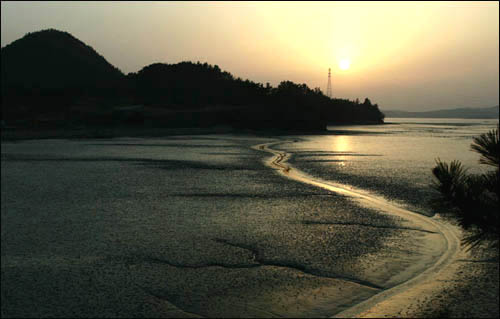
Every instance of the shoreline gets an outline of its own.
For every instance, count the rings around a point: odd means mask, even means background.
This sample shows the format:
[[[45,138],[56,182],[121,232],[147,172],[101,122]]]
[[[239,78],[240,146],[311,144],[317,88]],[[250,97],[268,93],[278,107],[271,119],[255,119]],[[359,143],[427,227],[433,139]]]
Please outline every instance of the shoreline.
[[[164,137],[180,135],[232,134],[237,135],[266,136],[308,135],[327,135],[338,134],[327,129],[328,126],[334,126],[345,127],[361,125],[385,125],[390,123],[362,122],[356,123],[329,123],[323,130],[305,129],[274,129],[264,128],[260,129],[244,128],[238,128],[227,125],[223,125],[204,127],[157,127],[123,126],[88,127],[72,128],[48,127],[32,128],[10,127],[3,127],[0,131],[0,135],[1,141],[13,141],[43,139],[83,139],[106,138],[135,137]]]
[[[438,261],[431,265],[421,273],[415,272],[413,277],[393,287],[383,291],[340,312],[336,313],[333,317],[392,317],[397,316],[412,317],[425,316],[441,316],[450,311],[447,306],[443,309],[429,306],[428,294],[441,295],[448,285],[437,285],[435,281],[457,278],[464,278],[463,271],[457,270],[456,263],[462,261],[458,258],[467,258],[468,254],[460,245],[459,234],[461,229],[450,224],[438,216],[431,218],[396,207],[382,199],[374,197],[369,193],[359,190],[354,190],[349,186],[323,181],[318,181],[314,178],[303,173],[285,163],[291,154],[270,149],[268,146],[284,142],[273,142],[253,146],[254,149],[271,153],[276,155],[265,162],[268,166],[278,170],[283,176],[336,192],[357,196],[358,201],[365,205],[378,205],[397,214],[404,214],[408,217],[418,217],[421,222],[430,222],[439,228],[447,240],[447,246]],[[424,311],[420,310],[423,305],[427,305],[431,310]],[[453,299],[448,302],[453,304]]]
[[[310,184],[284,179],[266,166],[263,162],[275,161],[291,174],[295,173],[296,169],[292,167],[288,167],[286,162],[288,158],[284,152],[279,152],[280,156],[274,157],[270,160],[268,154],[264,154],[263,150],[254,144],[268,141],[283,142],[286,138],[251,137],[231,135],[209,137],[195,136],[173,137],[163,141],[155,139],[141,142],[134,138],[129,141],[99,141],[97,145],[95,141],[45,141],[25,143],[6,143],[6,148],[2,148],[3,152],[18,154],[11,158],[7,156],[2,164],[2,169],[14,165],[21,165],[29,170],[32,165],[32,157],[19,155],[24,149],[28,150],[38,143],[61,146],[67,144],[66,153],[71,154],[71,159],[64,156],[41,156],[36,166],[40,165],[62,169],[70,169],[74,173],[74,168],[86,167],[84,179],[89,176],[88,168],[93,168],[100,172],[105,168],[115,167],[118,176],[135,176],[151,183],[142,183],[140,188],[125,188],[123,194],[131,194],[144,200],[141,205],[137,204],[137,211],[143,211],[145,207],[149,207],[152,197],[156,192],[150,193],[143,187],[154,187],[149,190],[159,190],[155,178],[163,185],[170,174],[172,179],[184,170],[189,169],[190,175],[180,174],[189,179],[192,175],[192,181],[199,183],[199,178],[206,176],[208,184],[220,178],[231,178],[239,183],[226,182],[222,185],[233,185],[231,188],[218,188],[221,183],[216,183],[205,190],[199,189],[189,196],[193,185],[189,181],[181,184],[187,187],[184,191],[180,190],[169,190],[168,186],[157,193],[160,203],[169,203],[167,207],[174,207],[178,203],[178,209],[186,208],[186,200],[190,199],[195,207],[202,207],[208,210],[213,209],[214,215],[201,214],[198,218],[204,222],[196,222],[197,218],[186,219],[177,214],[171,214],[171,218],[182,218],[181,229],[187,229],[188,224],[193,226],[205,224],[220,225],[215,229],[217,234],[215,238],[213,229],[199,238],[198,232],[195,237],[202,240],[196,243],[203,246],[202,252],[212,252],[207,255],[197,253],[185,260],[179,255],[172,254],[178,249],[173,246],[163,251],[153,248],[147,249],[143,260],[134,255],[129,256],[126,263],[128,268],[122,273],[146,290],[134,291],[135,286],[125,285],[121,287],[137,297],[136,301],[143,304],[152,305],[157,309],[151,312],[163,316],[176,316],[186,315],[188,311],[193,314],[209,315],[222,314],[245,314],[249,316],[267,316],[271,313],[293,317],[308,314],[312,316],[326,316],[343,311],[348,307],[370,299],[373,294],[379,292],[375,288],[364,287],[355,282],[346,281],[342,279],[353,279],[353,274],[359,274],[364,281],[382,287],[382,291],[390,290],[382,282],[388,278],[384,273],[404,271],[404,267],[412,266],[413,262],[419,263],[422,257],[426,260],[432,262],[436,261],[421,254],[412,254],[425,245],[426,240],[438,237],[436,234],[424,232],[420,229],[410,228],[408,224],[376,222],[374,226],[370,222],[374,216],[377,220],[377,214],[373,214],[367,210],[360,218],[347,219],[348,223],[339,223],[345,221],[342,211],[351,200],[338,197],[332,202],[330,195],[326,198],[327,191]],[[398,238],[409,244],[408,248],[413,257],[404,257],[400,260],[401,247],[386,246],[382,244],[378,261],[365,251],[363,247],[366,240],[352,240],[360,243],[353,245],[348,249],[359,250],[361,258],[354,257],[355,273],[346,274],[342,272],[343,268],[330,268],[323,265],[339,264],[335,267],[344,264],[335,260],[335,256],[342,257],[342,249],[325,249],[336,246],[338,242],[334,236],[328,241],[324,243],[325,237],[337,233],[341,233],[348,229],[352,229],[351,235],[362,228],[375,235],[374,229],[390,242]],[[438,284],[430,285],[420,289],[423,293],[411,295],[411,301],[401,297],[397,304],[405,310],[397,315],[397,310],[383,310],[379,312],[380,316],[387,314],[402,317],[434,316],[434,312],[421,312],[422,304],[430,302],[432,307],[435,299],[427,299],[430,291],[435,295],[441,296],[441,290],[446,289],[441,281],[451,274],[445,273],[438,280]],[[205,295],[205,292],[215,288],[211,284],[202,288],[197,281],[200,275],[211,283],[211,275],[218,279],[219,285],[225,281],[221,278],[231,278],[241,280],[241,274],[245,274],[245,281],[251,285],[236,293],[230,285],[225,288],[230,290],[216,290],[221,294],[220,299],[212,298],[213,293]],[[460,256],[452,266],[458,268],[453,273],[465,271],[461,276],[466,278],[471,269],[478,269],[485,266],[492,267],[494,263],[477,261],[470,262],[468,257]],[[245,220],[240,226],[232,223],[229,229],[226,224],[233,218],[233,214],[223,214],[230,207],[239,207],[244,210],[252,207],[257,208],[251,215],[242,215]],[[113,227],[106,227],[107,231],[116,228],[109,236],[126,225],[126,229],[140,225],[145,225],[142,213],[135,217],[127,213],[127,218],[119,223],[113,222]],[[20,269],[29,265],[35,265],[35,259],[23,261],[15,258],[3,250],[7,255],[2,261],[2,267],[9,265],[8,261],[15,264],[23,265]],[[116,157],[100,157],[95,154],[98,149],[107,152],[103,146],[109,144],[115,151],[124,150],[114,155],[126,156],[127,160]],[[137,241],[137,248],[144,250],[144,242],[153,242],[148,236],[157,233],[148,227],[148,232],[134,232],[134,239],[139,233],[143,238]],[[114,273],[120,273],[116,267],[123,264],[122,260],[111,262],[102,263]],[[158,228],[158,234],[165,234],[165,227],[172,232],[179,231],[179,227],[174,227],[169,223]],[[163,284],[166,278],[170,282],[176,282],[178,276],[186,276],[173,287],[168,288]],[[206,206],[207,198],[214,198],[215,195],[219,199],[216,207]],[[157,245],[147,245],[147,247],[156,247],[159,242],[169,246],[172,241],[159,236]],[[191,303],[190,299],[193,295],[206,301],[206,304]],[[201,154],[200,158],[205,164],[191,162],[194,154]],[[82,150],[81,144],[87,145],[89,153],[74,153],[74,150]],[[234,302],[241,300],[234,296],[246,296],[246,302],[238,306]],[[454,295],[450,295],[452,300],[445,307],[454,302],[463,308],[461,299],[453,299]],[[132,217],[140,220],[130,225],[122,223]],[[114,308],[105,304],[107,308],[103,308],[106,314],[111,314]],[[14,268],[10,268],[4,272],[13,278]],[[318,264],[309,264],[309,257],[317,258]],[[84,267],[94,258],[93,253],[82,260],[88,260]],[[63,259],[52,259],[59,265],[66,265]],[[97,278],[82,272],[80,280],[84,278]],[[474,279],[485,277],[481,272],[476,271]],[[153,155],[163,148],[172,152],[161,152],[161,156]],[[335,269],[340,270],[339,274],[343,274],[343,278],[334,278],[336,273]],[[83,286],[88,285],[92,287],[91,281],[80,281]],[[300,214],[294,215],[287,212],[287,207],[293,212],[299,210]],[[384,252],[391,251],[397,259],[393,259]],[[44,146],[43,150],[50,153],[54,148]],[[122,285],[123,280],[118,280],[120,276],[116,274],[117,285]],[[162,225],[165,216],[161,214],[158,224]],[[245,185],[250,182],[255,182],[255,187],[251,188]],[[121,253],[127,256],[131,252],[128,248]],[[47,170],[36,169],[35,174],[42,173]],[[128,174],[123,174],[123,168],[129,167]],[[367,263],[371,267],[368,273],[364,267]],[[46,187],[53,187],[59,183],[52,182]],[[106,242],[113,243],[115,239],[110,242],[113,237],[107,237]],[[89,291],[82,288],[80,293],[84,295]],[[194,211],[188,205],[185,213]],[[293,282],[295,289],[291,289],[287,284]],[[453,281],[448,281],[446,287],[453,286]],[[86,161],[91,153],[94,161]],[[270,199],[277,205],[268,206]],[[254,188],[267,184],[269,188]],[[23,275],[26,281],[31,271]],[[417,268],[427,267],[424,263],[418,265]],[[2,179],[3,183],[7,181],[9,175]],[[235,190],[234,184],[243,186]],[[62,162],[58,165],[53,159],[57,159]],[[73,176],[74,174],[69,175],[59,174],[55,176]],[[132,151],[125,152],[125,145]],[[368,219],[363,219],[365,215],[373,216]],[[307,255],[310,250],[318,253]],[[107,282],[112,278],[100,278]],[[246,262],[249,268],[241,269],[242,264],[245,268]],[[23,158],[30,161],[23,164]],[[136,183],[136,177],[129,181]],[[157,211],[159,206],[155,206],[153,212]],[[148,174],[149,178],[144,179],[144,174]],[[180,159],[186,160],[182,166]],[[351,210],[352,206],[347,206],[347,211]],[[309,239],[293,241],[297,238]],[[399,260],[403,261],[404,265],[399,265]],[[134,276],[130,276],[130,271],[134,271]],[[152,276],[150,280],[145,280],[147,276]],[[268,293],[265,287],[272,288]],[[68,262],[73,263],[73,259],[69,258]],[[315,242],[310,242],[315,238],[319,239]],[[197,247],[190,243],[188,247]],[[25,294],[30,294],[29,290],[25,290]],[[382,213],[378,218],[385,218]],[[406,279],[400,278],[395,281],[401,281]],[[36,180],[44,181],[46,179],[40,178]],[[318,197],[310,197],[313,193]],[[351,242],[348,235],[346,241]],[[220,250],[225,252],[219,256]],[[133,313],[135,309],[127,309]],[[100,213],[108,214],[107,210]],[[368,241],[376,238],[371,236]],[[128,237],[120,236],[122,240]],[[187,288],[185,283],[191,283]],[[51,308],[57,313],[57,308]],[[158,214],[152,213],[153,218]],[[156,152],[145,156],[149,152]],[[12,204],[11,209],[17,207]],[[412,239],[419,239],[418,243]],[[331,246],[324,246],[327,242]],[[112,255],[117,254],[114,249]],[[81,268],[75,267],[73,271]],[[18,294],[11,291],[14,296]],[[371,309],[376,310],[377,305]],[[317,246],[316,250],[310,249]],[[269,284],[270,279],[274,284]],[[165,198],[165,192],[169,195]],[[259,284],[253,284],[256,280]],[[203,233],[204,228],[199,230]],[[386,265],[391,266],[388,270]],[[79,256],[77,260],[82,261]],[[256,257],[258,264],[256,268]],[[380,264],[382,260],[384,267]],[[279,278],[277,282],[275,275]],[[115,249],[122,246],[118,245]],[[263,234],[263,225],[265,229]]]
[[[1,141],[6,142],[30,140],[57,139],[75,139],[79,140],[92,139],[103,139],[133,137],[140,138],[165,137],[183,135],[199,135],[222,134],[244,135],[257,136],[279,136],[293,134],[309,134],[313,135],[324,134],[328,134],[328,130],[322,131],[293,131],[271,130],[254,130],[246,129],[242,130],[233,128],[228,126],[217,126],[219,127],[197,128],[142,128],[124,127],[114,128],[110,127],[106,128],[74,129],[67,130],[61,129],[22,130],[12,129],[2,129],[0,132]]]
[[[372,283],[373,275],[365,270],[368,263],[387,263],[377,249],[389,250],[382,238],[400,238],[402,233],[420,237],[420,232],[398,228],[397,221],[389,217],[375,215],[343,198],[333,198],[321,189],[284,179],[262,163],[269,155],[250,149],[253,144],[282,140],[278,138],[220,135],[216,136],[188,136],[159,139],[130,139],[99,141],[61,140],[42,140],[24,143],[6,143],[2,148],[2,226],[7,228],[2,243],[2,293],[7,302],[1,306],[5,317],[38,316],[42,313],[52,316],[72,315],[73,311],[80,310],[83,316],[97,317],[134,316],[138,317],[179,316],[168,310],[176,306],[179,310],[210,317],[267,317],[270,312],[285,317],[325,317],[350,304],[361,301],[378,292],[378,281]],[[326,225],[313,223],[320,220],[347,221],[352,225]],[[41,212],[38,219],[33,219],[30,207]],[[366,238],[361,246],[351,233]],[[367,227],[372,221],[385,227]],[[116,296],[117,289],[125,292]],[[30,238],[19,234],[33,234]]]

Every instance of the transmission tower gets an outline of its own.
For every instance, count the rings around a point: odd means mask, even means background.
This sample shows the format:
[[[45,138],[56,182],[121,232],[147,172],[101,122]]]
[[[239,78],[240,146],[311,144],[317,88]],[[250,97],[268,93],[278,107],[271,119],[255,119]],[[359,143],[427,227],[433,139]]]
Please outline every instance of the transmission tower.
[[[329,67],[328,72],[328,80],[326,94],[329,98],[332,98],[332,92],[331,75],[331,70]]]

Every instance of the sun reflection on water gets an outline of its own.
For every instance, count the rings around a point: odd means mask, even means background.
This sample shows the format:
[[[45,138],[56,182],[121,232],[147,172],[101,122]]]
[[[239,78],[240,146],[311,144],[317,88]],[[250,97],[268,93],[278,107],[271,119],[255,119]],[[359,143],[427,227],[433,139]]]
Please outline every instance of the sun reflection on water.
[[[332,151],[336,153],[347,153],[351,151],[351,147],[350,136],[336,136],[334,137],[333,138],[332,147]],[[346,165],[345,161],[347,160],[346,156],[341,155],[335,158],[340,161],[336,163],[341,167],[345,167]]]
[[[344,153],[345,152],[349,152],[351,149],[350,136],[345,136],[341,135],[343,136],[335,136],[333,139],[333,143],[332,147],[333,147],[332,151],[335,152],[340,152]]]

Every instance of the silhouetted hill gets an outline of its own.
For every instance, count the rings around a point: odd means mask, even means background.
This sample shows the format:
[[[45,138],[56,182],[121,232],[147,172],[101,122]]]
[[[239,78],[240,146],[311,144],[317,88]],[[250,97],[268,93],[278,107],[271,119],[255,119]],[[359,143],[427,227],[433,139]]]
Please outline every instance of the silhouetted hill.
[[[213,66],[206,63],[181,62],[177,64],[168,64],[156,63],[148,66],[136,73],[127,74],[128,87],[135,88],[135,103],[172,110],[191,110],[190,115],[197,125],[209,125],[228,124],[239,127],[254,128],[307,129],[324,129],[328,123],[383,123],[383,115],[376,104],[372,105],[368,98],[364,103],[342,99],[331,99],[324,95],[319,88],[311,89],[305,84],[297,84],[290,81],[283,81],[276,87],[238,78],[227,72],[221,70],[217,65]],[[170,123],[179,123],[184,121],[171,119]],[[212,114],[207,114],[207,110],[213,110]],[[220,107],[225,105],[224,112]]]
[[[384,111],[387,117],[396,117],[419,118],[461,118],[494,119],[499,119],[499,106],[483,108],[460,108],[443,110],[439,110],[423,112],[411,112],[396,110],[388,110]]]
[[[102,98],[113,99],[117,97],[117,90],[124,79],[123,73],[108,62],[92,48],[68,33],[51,29],[25,34],[27,35],[7,45],[1,49],[2,119],[30,119],[34,120],[48,114],[52,117],[65,117],[69,107],[83,97],[98,96]]]
[[[7,45],[1,49],[1,74],[2,86],[21,86],[25,88],[45,89],[68,88],[93,88],[97,85],[103,85],[120,79],[124,76],[122,72],[108,62],[91,47],[66,32],[49,29],[27,34],[23,37]]]
[[[105,126],[128,125],[151,127],[203,127],[227,125],[237,128],[301,130],[325,130],[328,123],[383,123],[384,114],[367,97],[363,103],[344,99],[332,99],[324,95],[319,88],[311,89],[305,84],[298,84],[284,80],[276,87],[238,78],[214,65],[203,63],[182,62],[175,64],[154,63],[136,72],[125,76],[94,50],[68,33],[50,29],[28,34],[1,49],[2,77],[2,119],[16,125],[39,127],[41,122],[53,126]]]
[[[129,84],[136,89],[137,97],[140,102],[148,105],[153,104],[175,109],[198,108],[214,105],[247,105],[262,102],[267,92],[262,85],[247,80],[237,79],[230,73],[222,70],[216,65],[212,66],[206,63],[181,62],[176,64],[155,63],[145,67],[136,73],[129,73],[127,77]]]

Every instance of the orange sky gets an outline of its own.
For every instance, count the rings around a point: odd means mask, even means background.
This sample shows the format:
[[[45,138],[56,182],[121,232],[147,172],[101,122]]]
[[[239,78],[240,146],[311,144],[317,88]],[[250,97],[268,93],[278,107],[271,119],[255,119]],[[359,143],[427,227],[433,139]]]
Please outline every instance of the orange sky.
[[[284,79],[326,89],[328,67],[333,68],[333,96],[352,99],[368,97],[385,109],[426,110],[444,108],[493,106],[499,104],[499,2],[493,2],[225,2],[1,2],[1,41],[2,47],[29,32],[49,28],[64,30],[90,45],[110,62],[126,73],[138,71],[142,67],[155,62],[174,63],[187,60],[213,63],[237,76],[259,82],[276,85]],[[350,68],[344,71],[339,68],[340,59],[350,59]]]

